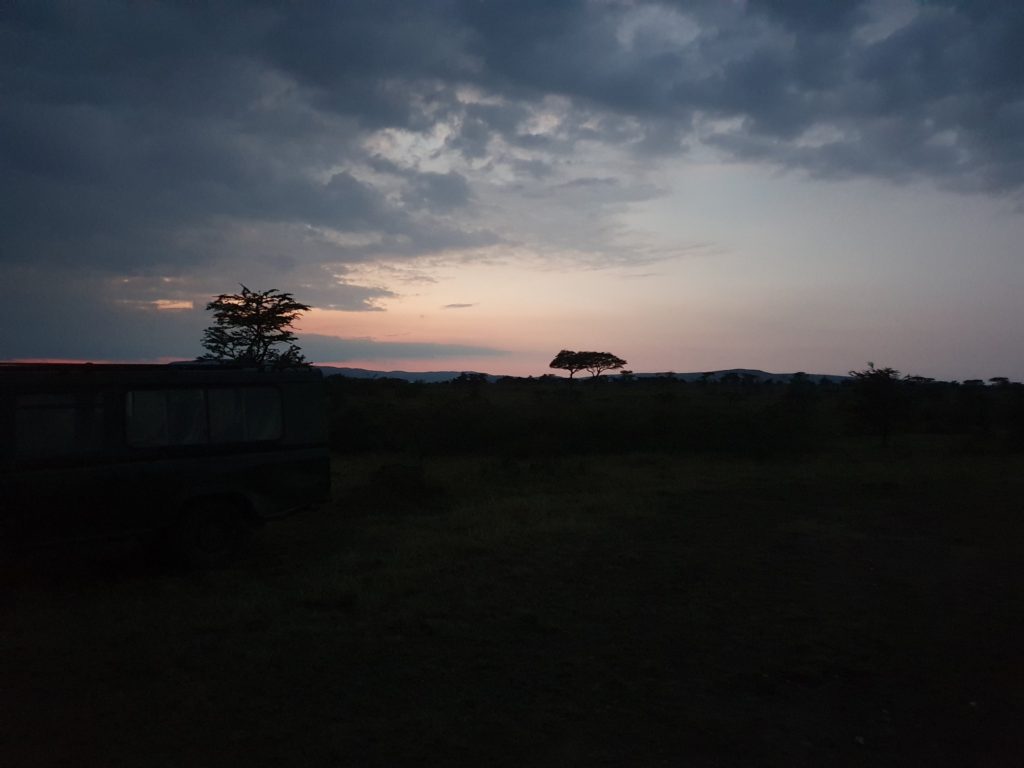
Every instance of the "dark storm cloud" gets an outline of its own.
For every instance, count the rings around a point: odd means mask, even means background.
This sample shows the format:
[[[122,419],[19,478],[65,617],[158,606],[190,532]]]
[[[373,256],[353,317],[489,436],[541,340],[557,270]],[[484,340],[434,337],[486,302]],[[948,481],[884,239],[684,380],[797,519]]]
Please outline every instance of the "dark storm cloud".
[[[202,351],[199,344],[203,328],[209,321],[201,307],[179,310],[160,310],[147,302],[167,295],[140,293],[124,294],[89,268],[71,267],[56,280],[52,274],[21,266],[0,269],[0,277],[5,285],[16,286],[17,292],[11,301],[0,303],[0,359],[37,358],[132,360],[165,357],[193,358]]]
[[[375,170],[404,180],[405,186],[401,193],[401,198],[406,207],[412,210],[425,209],[442,212],[449,211],[466,205],[470,199],[471,190],[466,178],[457,172],[442,173],[432,172],[422,172],[402,167],[388,159],[377,156],[369,159],[368,164]]]
[[[413,214],[451,212],[471,201],[471,185],[461,173],[403,170],[405,189],[397,199],[352,174],[351,165],[366,161],[359,144],[369,128],[390,127],[425,131],[447,119],[455,126],[446,144],[469,158],[485,158],[494,135],[525,150],[568,153],[578,140],[632,141],[640,151],[681,152],[698,118],[739,120],[729,130],[713,129],[704,139],[743,158],[755,157],[828,175],[925,176],[968,189],[1018,190],[1024,181],[1019,152],[1024,134],[1024,77],[1017,48],[1024,35],[1024,8],[1012,2],[923,4],[908,24],[877,41],[858,35],[870,18],[866,4],[853,0],[832,3],[769,0],[741,4],[703,2],[646,4],[564,2],[310,3],[286,8],[270,5],[82,4],[17,3],[6,6],[0,38],[5,71],[0,123],[0,191],[6,212],[0,259],[47,255],[143,267],[204,258],[174,246],[181,227],[198,227],[217,217],[303,223],[350,231],[373,231],[415,239],[424,227],[436,236],[440,227]],[[573,100],[561,137],[525,130],[528,106],[549,93]],[[454,91],[467,84],[504,99],[499,103],[462,103]],[[808,145],[805,133],[823,125],[832,131],[827,142]],[[693,34],[673,38],[672,25],[686,22]],[[518,159],[542,173],[544,158]],[[462,236],[452,227],[453,247],[462,247]],[[629,130],[615,119],[635,118]]]
[[[630,2],[445,0],[437,3],[380,2],[234,3],[8,2],[0,8],[0,258],[22,303],[44,281],[85,280],[93,293],[69,291],[61,300],[87,314],[105,305],[119,318],[126,310],[112,279],[189,277],[194,299],[256,277],[283,287],[314,286],[317,306],[373,310],[389,290],[324,278],[334,264],[467,251],[507,241],[516,221],[499,232],[480,219],[478,191],[495,168],[509,169],[529,200],[549,199],[582,148],[603,145],[649,158],[709,146],[732,158],[768,163],[829,178],[857,176],[903,181],[924,179],[957,190],[1019,196],[1024,188],[1024,4],[1011,0],[902,3],[800,0]],[[603,203],[638,199],[638,185],[617,182],[611,167],[591,190]],[[383,158],[387,130],[404,132]],[[400,147],[422,139],[414,157]],[[571,202],[583,187],[563,187]]]
[[[1020,151],[1024,140],[1024,68],[1020,66],[1019,45],[1024,36],[1024,7],[1016,3],[920,3],[909,23],[876,40],[870,36],[870,23],[885,24],[886,4],[776,0],[772,2],[648,4],[648,8],[689,20],[695,29],[693,39],[676,42],[654,22],[636,32],[630,45],[621,41],[624,20],[638,5],[569,3],[539,4],[480,3],[464,6],[462,18],[473,30],[471,51],[483,62],[487,83],[509,94],[559,93],[582,105],[635,116],[640,122],[632,137],[639,149],[676,153],[694,128],[694,119],[733,119],[740,125],[711,133],[712,143],[745,159],[753,157],[830,176],[865,175],[887,178],[931,178],[942,184],[966,190],[1019,192],[1024,182]],[[486,144],[485,121],[474,115],[470,148],[478,154]],[[835,135],[822,143],[805,135],[824,126]]]
[[[297,222],[347,231],[375,231],[415,239],[424,225],[436,241],[441,228],[411,216],[411,208],[394,202],[343,167],[359,161],[360,124],[423,124],[412,82],[385,83],[389,70],[378,71],[372,59],[355,69],[351,39],[335,40],[319,26],[333,20],[304,15],[283,17],[271,9],[243,5],[216,13],[164,4],[129,6],[98,3],[72,7],[25,3],[6,7],[2,32],[6,98],[0,110],[0,197],[5,205],[0,258],[85,260],[121,269],[167,269],[167,265],[209,259],[211,254],[189,254],[175,242],[182,229],[200,227],[221,217],[260,222]],[[468,192],[457,175],[410,176],[418,209],[448,210],[467,200]],[[328,81],[310,74],[299,51],[290,59],[283,54],[304,23],[321,66],[337,66],[345,76]],[[375,16],[376,34],[402,36],[400,27],[390,30],[385,17]],[[391,98],[416,114],[416,120],[381,104]],[[309,79],[292,81],[276,65],[281,61]],[[351,34],[359,20],[334,19],[336,29]],[[347,54],[326,55],[330,43],[345,43]],[[410,61],[422,61],[425,53],[409,50]],[[357,98],[349,98],[346,81],[353,81]],[[323,170],[343,166],[325,178]]]
[[[758,0],[753,6],[761,12],[778,20],[788,27],[803,31],[818,32],[848,28],[851,24],[864,20],[864,0],[831,0],[825,3],[802,0]]]
[[[458,130],[448,141],[449,146],[462,152],[465,156],[473,159],[486,157],[491,137],[494,133],[507,138],[513,138],[517,135],[519,127],[530,115],[523,104],[467,104],[462,112]]]

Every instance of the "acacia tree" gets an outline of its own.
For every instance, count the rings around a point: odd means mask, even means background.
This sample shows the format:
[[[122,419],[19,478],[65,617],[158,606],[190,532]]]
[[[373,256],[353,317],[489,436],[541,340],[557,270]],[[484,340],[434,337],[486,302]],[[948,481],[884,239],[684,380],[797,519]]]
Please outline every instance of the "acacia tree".
[[[199,360],[212,360],[250,365],[274,365],[280,367],[307,365],[299,347],[295,344],[296,338],[291,326],[310,306],[296,301],[292,294],[272,289],[265,291],[253,291],[241,284],[241,294],[220,294],[205,307],[214,313],[214,324],[204,331],[202,345],[207,351]]]
[[[550,367],[569,371],[570,379],[580,370],[586,370],[596,379],[603,371],[619,369],[626,365],[627,361],[607,352],[581,351],[561,350],[548,366]]]
[[[568,370],[570,379],[574,377],[575,373],[586,368],[579,360],[579,353],[574,351],[562,349],[555,357],[548,366],[555,369]]]
[[[584,356],[585,369],[596,379],[603,371],[620,369],[627,364],[627,361],[613,354],[605,352],[583,352],[579,354]]]

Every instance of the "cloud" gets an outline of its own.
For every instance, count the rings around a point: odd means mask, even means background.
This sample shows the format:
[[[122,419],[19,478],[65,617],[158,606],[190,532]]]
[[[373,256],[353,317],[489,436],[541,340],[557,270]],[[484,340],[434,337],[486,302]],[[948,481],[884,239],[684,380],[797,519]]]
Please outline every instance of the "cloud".
[[[161,357],[193,358],[201,352],[200,339],[209,319],[201,308],[160,309],[159,300],[177,303],[179,286],[173,283],[142,286],[98,277],[87,269],[74,269],[61,280],[54,280],[53,275],[33,269],[0,266],[0,277],[6,284],[19,286],[16,299],[0,305],[0,359],[27,358],[117,360],[150,359]]]
[[[93,285],[91,298],[67,291],[68,313],[114,322],[131,302],[196,302],[238,283],[281,287],[321,307],[377,311],[398,294],[387,284],[363,284],[346,277],[359,264],[490,258],[496,249],[594,266],[647,263],[677,251],[624,224],[630,206],[666,193],[652,180],[661,157],[710,152],[719,159],[765,164],[830,179],[859,177],[897,182],[924,180],[957,191],[1021,198],[1024,187],[1024,70],[1017,64],[1024,31],[1024,6],[1014,1],[913,3],[908,0],[814,3],[791,0],[604,3],[453,0],[444,4],[381,2],[207,5],[99,2],[78,6],[43,1],[5,5],[0,14],[0,64],[5,74],[0,113],[0,261],[14,306],[50,327],[29,304],[45,280]],[[128,324],[121,329],[139,349],[161,337],[154,329]],[[52,338],[29,334],[48,349],[73,347],[51,327]],[[184,278],[173,296],[156,291],[163,278]],[[181,310],[161,313],[162,322],[184,322]]]
[[[0,359],[34,358],[112,360],[153,359],[159,357],[192,359],[203,351],[200,344],[203,330],[210,322],[210,315],[199,306],[190,307],[176,299],[156,299],[149,301],[122,300],[121,295],[137,295],[140,286],[113,285],[82,273],[77,274],[78,280],[59,284],[29,275],[13,275],[8,271],[5,276],[26,287],[25,304],[0,303]],[[299,344],[309,359],[332,361],[395,358],[428,360],[447,357],[497,357],[507,353],[502,349],[476,345],[377,341],[365,338],[347,339],[328,335],[305,333],[297,332]],[[160,281],[165,294],[173,296],[180,283]],[[146,288],[143,293],[150,296],[155,288]]]
[[[468,177],[444,151],[496,167],[504,161],[538,177],[585,141],[631,145],[639,152],[680,153],[697,140],[735,157],[806,169],[818,175],[929,178],[956,188],[1018,193],[1024,183],[1020,149],[1024,140],[1024,75],[1015,64],[1024,27],[1024,9],[1012,2],[918,4],[903,24],[880,39],[864,39],[866,25],[883,23],[898,5],[847,1],[826,4],[774,0],[743,5],[706,2],[633,4],[465,2],[393,9],[390,3],[309,4],[283,11],[230,3],[218,9],[101,3],[72,11],[57,3],[16,4],[1,19],[8,87],[0,114],[0,193],[5,204],[0,259],[86,260],[112,269],[207,263],[213,255],[181,237],[230,221],[305,225],[413,242],[403,255],[477,246],[481,237],[471,232],[473,190],[486,176]],[[367,140],[380,130],[443,134],[433,153],[404,166],[367,152]],[[808,147],[807,135],[832,130],[831,142]],[[401,186],[359,172],[362,166],[396,178]],[[464,219],[437,218],[463,209]],[[706,128],[727,118],[730,129]]]
[[[454,303],[450,304],[442,305],[442,309],[459,309],[472,308],[478,305],[475,303]]]
[[[505,350],[485,346],[453,344],[407,342],[384,342],[367,339],[348,339],[326,335],[310,334],[299,334],[298,342],[307,358],[313,361],[325,361],[338,362],[346,360],[403,359],[429,360],[453,357],[500,357],[510,353]]]
[[[1024,126],[1024,73],[1015,65],[1017,44],[1024,34],[1024,8],[1015,3],[871,3],[852,0],[827,5],[780,0],[762,3],[723,3],[559,4],[557,9],[528,6],[513,14],[505,3],[463,6],[463,20],[473,28],[474,51],[483,62],[481,78],[504,93],[559,94],[572,100],[574,109],[602,113],[610,119],[567,127],[569,140],[610,138],[618,117],[634,118],[626,137],[639,151],[680,152],[689,141],[709,139],[711,145],[742,160],[756,159],[827,176],[861,175],[896,180],[921,177],[958,190],[1019,194],[1024,182],[1024,167],[1019,160]],[[813,152],[804,148],[805,135],[824,128],[836,129],[831,146]],[[708,121],[730,120],[734,126],[724,134],[701,132]],[[508,125],[489,124],[490,136],[510,134]],[[478,121],[473,147],[487,145]],[[867,36],[866,29],[888,31],[879,38]],[[906,148],[924,145],[924,149],[907,155]]]

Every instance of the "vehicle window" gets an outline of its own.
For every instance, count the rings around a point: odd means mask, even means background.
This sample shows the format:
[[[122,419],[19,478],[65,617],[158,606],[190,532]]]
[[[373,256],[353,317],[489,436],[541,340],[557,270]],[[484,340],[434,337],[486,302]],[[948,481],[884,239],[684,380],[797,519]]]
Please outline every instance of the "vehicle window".
[[[167,444],[167,424],[166,403],[163,391],[137,391],[128,393],[127,404],[127,440],[130,445],[139,446],[158,446]]]
[[[210,441],[216,443],[251,441],[268,441],[280,438],[282,433],[282,417],[279,391],[271,387],[248,387],[244,388],[221,388],[208,390],[210,425]]]
[[[244,394],[246,421],[246,439],[252,441],[261,441],[272,440],[280,438],[282,433],[282,420],[280,394],[277,390],[269,387],[256,387],[243,390]]]
[[[245,440],[245,418],[244,403],[241,389],[210,389],[208,393],[209,402],[210,438],[212,443],[239,442]]]
[[[203,389],[142,390],[129,392],[127,400],[127,440],[130,445],[140,447],[195,445],[207,442],[206,404]]]
[[[167,390],[167,417],[168,443],[172,445],[193,445],[207,442],[207,423],[204,391],[200,389]]]
[[[282,411],[279,391],[271,387],[234,387],[234,388],[143,390],[129,392],[127,400],[127,439],[129,444],[136,447],[176,446],[277,440],[282,434]]]
[[[15,454],[22,458],[48,458],[83,454],[98,450],[102,444],[102,423],[101,412],[90,396],[66,394],[38,394],[17,397],[15,408]]]

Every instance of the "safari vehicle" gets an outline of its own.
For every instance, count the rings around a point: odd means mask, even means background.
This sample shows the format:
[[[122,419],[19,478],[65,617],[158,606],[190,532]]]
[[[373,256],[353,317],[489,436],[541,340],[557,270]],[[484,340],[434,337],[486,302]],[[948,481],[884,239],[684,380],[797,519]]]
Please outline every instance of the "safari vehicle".
[[[16,547],[59,540],[128,535],[171,544],[190,560],[215,560],[236,549],[251,526],[327,499],[330,482],[322,374],[310,368],[272,370],[197,363],[158,365],[60,364],[13,364],[0,364],[0,543]]]

